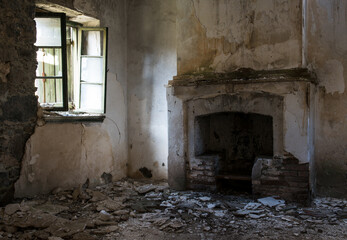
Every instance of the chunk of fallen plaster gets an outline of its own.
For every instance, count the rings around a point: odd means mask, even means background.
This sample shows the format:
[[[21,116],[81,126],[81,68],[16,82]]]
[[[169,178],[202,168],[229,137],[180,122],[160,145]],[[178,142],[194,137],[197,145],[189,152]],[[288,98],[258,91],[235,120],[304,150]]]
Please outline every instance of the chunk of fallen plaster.
[[[251,202],[247,204],[244,208],[245,209],[251,210],[255,210],[259,208],[261,205],[261,203],[257,203]]]
[[[50,233],[54,236],[64,238],[69,237],[75,234],[83,231],[86,227],[86,223],[82,221],[71,221],[64,219],[60,218],[56,218],[58,219],[48,227],[45,231]]]
[[[99,219],[102,221],[109,221],[113,219],[113,216],[109,213],[104,210],[101,210],[99,214]]]
[[[99,211],[103,210],[108,211],[115,211],[123,209],[125,207],[123,203],[119,201],[110,200],[112,199],[108,199],[103,201],[102,201],[97,204],[97,210]]]
[[[63,211],[65,211],[69,209],[70,208],[65,206],[49,203],[45,203],[45,204],[34,206],[35,209],[40,210],[45,213],[49,213],[50,214],[55,215]]]
[[[20,210],[20,208],[21,208],[19,204],[8,204],[5,208],[5,214],[10,215],[11,215]]]
[[[202,201],[209,201],[212,199],[210,197],[202,196],[204,197],[200,197],[198,198]]]
[[[144,194],[152,191],[156,189],[157,187],[151,184],[147,184],[149,185],[144,185],[136,188],[136,191],[141,194]]]
[[[108,198],[105,194],[102,193],[97,191],[93,191],[92,194],[92,199],[89,201],[94,202],[96,202],[104,200]]]
[[[53,236],[52,237],[48,237],[48,240],[64,240],[62,238]]]
[[[258,199],[258,202],[262,203],[265,206],[272,207],[276,206],[280,204],[284,204],[286,202],[283,200],[276,199],[272,197],[264,197],[266,198],[262,198]]]
[[[241,209],[239,210],[238,210],[235,212],[234,213],[235,216],[245,216],[251,213],[250,212],[249,210],[245,210]]]

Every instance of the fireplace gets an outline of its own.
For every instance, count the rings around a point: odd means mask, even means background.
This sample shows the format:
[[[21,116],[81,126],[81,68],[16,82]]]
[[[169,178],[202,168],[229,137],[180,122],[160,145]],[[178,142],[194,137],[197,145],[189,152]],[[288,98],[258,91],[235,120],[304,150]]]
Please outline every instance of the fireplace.
[[[215,186],[220,190],[227,188],[232,190],[251,191],[251,179],[254,162],[257,156],[273,156],[273,140],[272,117],[264,115],[252,113],[232,112],[222,112],[195,117],[194,127],[195,131],[194,140],[195,158],[207,158],[209,156],[217,160],[214,164],[214,175],[209,174],[216,178]],[[190,175],[195,173],[193,169],[187,168],[188,179],[191,179]],[[196,178],[190,182],[193,183],[195,180],[198,185],[200,180]],[[212,157],[213,155],[217,155],[218,157]],[[201,187],[204,188],[203,184]]]
[[[169,153],[168,162],[170,186],[176,189],[216,190],[227,187],[233,190],[249,191],[261,195],[291,191],[292,195],[284,194],[287,199],[299,194],[309,196],[309,176],[308,171],[313,148],[313,103],[314,79],[307,70],[303,69],[260,71],[242,70],[236,72],[220,74],[203,74],[178,76],[169,82],[167,90],[169,130]]]

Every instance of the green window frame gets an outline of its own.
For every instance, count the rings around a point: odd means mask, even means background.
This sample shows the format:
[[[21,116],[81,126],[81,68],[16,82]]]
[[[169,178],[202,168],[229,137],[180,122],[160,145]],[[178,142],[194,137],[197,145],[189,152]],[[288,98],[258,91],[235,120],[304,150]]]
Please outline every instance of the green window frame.
[[[39,40],[37,36],[37,41],[35,44],[38,49],[37,54],[43,53],[44,56],[46,51],[50,54],[54,61],[60,54],[60,64],[61,74],[57,74],[55,69],[56,67],[55,61],[52,65],[51,68],[53,67],[53,74],[45,74],[45,61],[38,62],[38,67],[36,73],[36,77],[35,84],[41,92],[38,96],[43,98],[40,103],[45,108],[57,111],[68,111],[67,84],[67,68],[66,45],[66,15],[63,13],[49,13],[37,12],[34,18],[38,20],[43,19],[59,19],[60,23],[60,44],[38,44]],[[50,89],[54,89],[47,94],[48,85],[49,83]],[[56,103],[61,99],[61,105]],[[38,74],[41,66],[42,73]],[[45,106],[45,104],[52,104],[52,106]],[[55,102],[52,102],[52,99],[55,99]]]
[[[81,27],[81,25],[66,21],[66,15],[63,13],[54,13],[36,12],[35,20],[38,22],[40,18],[47,18],[43,22],[48,21],[46,25],[42,24],[41,32],[47,31],[47,35],[42,37],[43,40],[51,38],[58,39],[58,34],[60,34],[60,40],[59,44],[46,45],[35,44],[38,49],[37,54],[38,64],[35,83],[40,104],[46,110],[60,111],[75,110],[76,113],[80,112],[95,113],[102,114],[106,112],[106,99],[107,59],[108,29],[99,27]],[[67,40],[67,32],[70,27],[77,29],[77,35],[73,45],[77,54],[73,58],[76,60],[71,61],[71,53],[69,56],[69,65],[68,67]],[[50,29],[50,19],[59,19],[60,23],[60,30],[58,31],[57,20]],[[44,42],[37,37],[37,43]],[[57,65],[59,72],[55,69]],[[70,43],[69,48],[72,48]],[[73,69],[73,72],[69,72]]]

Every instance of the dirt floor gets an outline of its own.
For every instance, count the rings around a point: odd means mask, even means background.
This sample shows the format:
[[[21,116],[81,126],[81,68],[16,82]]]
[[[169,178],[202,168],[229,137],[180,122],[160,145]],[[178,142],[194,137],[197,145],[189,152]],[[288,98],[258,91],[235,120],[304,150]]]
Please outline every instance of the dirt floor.
[[[310,207],[305,207],[283,201],[274,197],[255,199],[248,195],[225,195],[213,193],[185,191],[181,192],[169,189],[166,182],[153,183],[126,179],[121,181],[115,182],[92,188],[86,184],[78,188],[69,190],[55,189],[51,194],[30,199],[21,199],[14,203],[0,209],[0,239],[48,239],[53,240],[66,239],[81,240],[104,239],[121,239],[127,240],[148,239],[152,240],[161,239],[265,239],[347,239],[347,201],[343,200],[327,198],[320,198],[314,199]]]

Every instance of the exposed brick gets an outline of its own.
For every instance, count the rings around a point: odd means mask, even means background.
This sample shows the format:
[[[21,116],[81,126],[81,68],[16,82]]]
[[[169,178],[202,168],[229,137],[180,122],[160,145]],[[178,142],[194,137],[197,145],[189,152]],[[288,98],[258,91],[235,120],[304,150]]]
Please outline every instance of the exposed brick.
[[[308,177],[292,177],[286,176],[285,179],[286,181],[295,182],[302,182],[307,183],[309,181]]]
[[[298,176],[301,177],[309,177],[309,172],[307,171],[298,171]]]
[[[284,181],[276,180],[261,180],[261,185],[268,185],[283,186],[288,184]]]
[[[292,157],[288,158],[284,158],[282,161],[280,158],[276,158],[272,161],[266,158],[266,162],[262,163],[261,175],[256,179],[252,179],[253,187],[253,193],[257,195],[266,196],[273,194],[277,195],[286,200],[290,201],[307,202],[310,196],[309,191],[309,171],[308,164],[299,164],[298,160]],[[277,175],[274,178],[274,173]]]
[[[299,164],[295,165],[291,164],[290,165],[286,165],[281,168],[284,170],[290,170],[303,171],[301,170],[305,171],[308,170],[308,164]]]
[[[266,181],[264,180],[271,181],[279,181],[280,179],[280,178],[278,175],[277,177],[269,176],[263,173],[263,174],[260,179]]]
[[[307,188],[309,187],[309,183],[307,182],[288,182],[288,185],[292,187],[298,187]]]
[[[294,158],[284,158],[282,161],[283,165],[294,164],[294,165],[299,164],[299,163],[298,159]]]
[[[282,171],[282,175],[287,176],[298,176],[298,171],[288,171],[284,170],[286,171]]]

